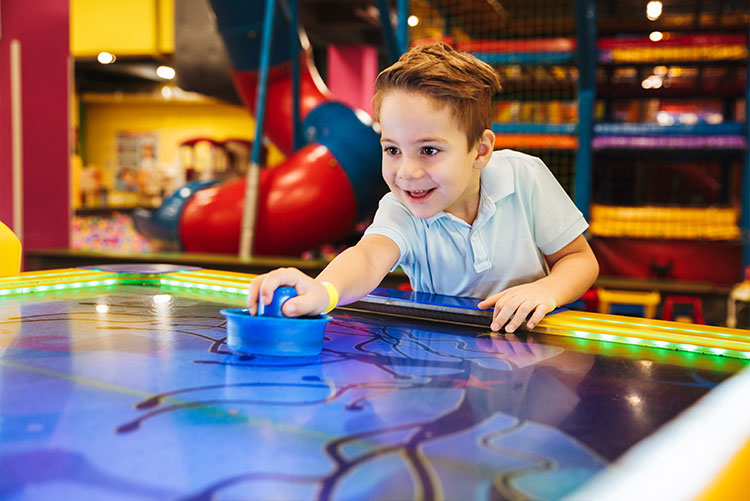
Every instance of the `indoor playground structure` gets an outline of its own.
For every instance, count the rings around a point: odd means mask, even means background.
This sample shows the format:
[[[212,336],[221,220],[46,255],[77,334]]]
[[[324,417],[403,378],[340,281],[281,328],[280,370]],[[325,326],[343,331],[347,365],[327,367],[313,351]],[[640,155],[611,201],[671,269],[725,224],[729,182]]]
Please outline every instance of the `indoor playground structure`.
[[[381,179],[379,135],[372,128],[371,118],[364,112],[335,101],[314,67],[307,42],[297,36],[297,24],[288,11],[275,4],[275,12],[270,17],[264,1],[238,2],[227,0],[211,0],[217,26],[231,60],[234,80],[243,101],[253,114],[260,116],[257,103],[268,103],[261,131],[288,157],[281,165],[261,170],[257,198],[253,255],[296,255],[324,243],[341,241],[354,233],[355,225],[370,213],[386,188]],[[210,181],[195,181],[178,190],[155,211],[147,215],[136,216],[136,224],[145,234],[176,244],[184,251],[236,254],[239,248],[246,183],[245,177],[217,184]],[[265,52],[262,45],[263,32],[271,30],[271,48]],[[267,81],[259,85],[264,70],[263,63],[267,66]],[[272,24],[263,25],[268,18]]]
[[[647,36],[637,34],[606,36],[619,29],[612,26],[613,6],[596,11],[600,28],[608,28],[595,39],[580,17],[548,26],[543,34],[564,35],[574,28],[577,36],[524,37],[496,40],[461,40],[468,34],[456,27],[449,38],[459,48],[497,67],[505,86],[494,111],[496,148],[514,148],[541,156],[590,221],[590,241],[605,276],[696,281],[725,285],[736,282],[747,259],[746,241],[743,258],[743,235],[747,235],[750,212],[742,179],[746,185],[749,162],[747,117],[747,34],[721,33],[700,34],[671,33],[656,42]],[[433,25],[455,26],[462,16],[458,7],[430,13]]]

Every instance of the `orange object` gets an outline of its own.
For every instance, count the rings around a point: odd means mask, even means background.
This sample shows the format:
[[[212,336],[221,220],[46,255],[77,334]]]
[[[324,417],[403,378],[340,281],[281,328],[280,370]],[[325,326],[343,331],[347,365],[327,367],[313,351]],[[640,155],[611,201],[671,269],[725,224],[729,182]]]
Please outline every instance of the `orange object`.
[[[0,277],[5,276],[16,275],[20,272],[21,264],[22,249],[21,242],[12,230],[0,221]]]

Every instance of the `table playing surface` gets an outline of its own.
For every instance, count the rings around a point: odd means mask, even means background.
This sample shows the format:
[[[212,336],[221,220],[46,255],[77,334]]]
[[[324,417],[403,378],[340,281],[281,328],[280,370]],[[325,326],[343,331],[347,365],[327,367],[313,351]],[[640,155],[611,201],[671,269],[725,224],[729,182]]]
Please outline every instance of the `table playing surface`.
[[[598,342],[573,343],[558,337],[534,333],[492,334],[486,327],[337,309],[327,327],[322,354],[312,357],[272,357],[233,353],[225,346],[226,330],[221,308],[244,306],[244,296],[202,287],[170,287],[155,271],[144,280],[130,270],[118,271],[113,278],[82,286],[60,287],[0,297],[0,499],[192,499],[558,499],[572,492],[748,364],[735,359],[645,347],[633,348]]]

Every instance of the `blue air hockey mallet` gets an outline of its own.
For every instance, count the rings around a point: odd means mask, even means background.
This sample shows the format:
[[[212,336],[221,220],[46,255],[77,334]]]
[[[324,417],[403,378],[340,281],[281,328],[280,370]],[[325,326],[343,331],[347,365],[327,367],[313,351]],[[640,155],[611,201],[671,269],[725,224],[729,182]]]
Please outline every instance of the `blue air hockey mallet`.
[[[272,356],[313,356],[321,353],[326,323],[332,318],[328,315],[319,315],[311,317],[286,317],[281,310],[284,303],[298,294],[293,287],[279,287],[274,292],[273,299],[269,305],[264,305],[258,297],[257,316],[250,315],[247,308],[237,308],[223,309],[219,312],[226,317],[227,338],[225,343],[233,351],[245,354]]]

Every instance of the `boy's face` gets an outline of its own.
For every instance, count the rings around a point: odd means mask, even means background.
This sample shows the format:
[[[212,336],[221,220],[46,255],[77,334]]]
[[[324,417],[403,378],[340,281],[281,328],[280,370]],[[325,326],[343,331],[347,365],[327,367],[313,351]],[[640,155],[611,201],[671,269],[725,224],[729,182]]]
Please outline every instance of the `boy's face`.
[[[388,91],[382,100],[380,110],[381,142],[383,149],[382,174],[391,191],[417,217],[423,219],[429,218],[441,211],[447,211],[471,224],[476,217],[479,199],[480,171],[488,161],[492,151],[485,138],[469,150],[466,134],[458,126],[449,106],[417,93],[398,90]]]

